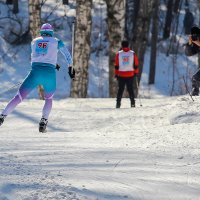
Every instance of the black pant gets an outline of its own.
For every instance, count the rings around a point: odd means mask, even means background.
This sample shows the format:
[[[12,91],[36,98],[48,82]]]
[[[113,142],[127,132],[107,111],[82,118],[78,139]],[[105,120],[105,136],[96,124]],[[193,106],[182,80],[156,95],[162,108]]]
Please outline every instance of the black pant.
[[[122,98],[125,87],[126,84],[126,86],[129,94],[129,98],[132,100],[134,100],[134,96],[133,81],[133,77],[127,77],[129,78],[123,77],[118,77],[118,86],[117,101],[120,102],[121,102],[121,98]]]
[[[192,80],[192,87],[196,89],[199,89],[200,83],[200,69],[198,69],[198,71],[193,75]]]

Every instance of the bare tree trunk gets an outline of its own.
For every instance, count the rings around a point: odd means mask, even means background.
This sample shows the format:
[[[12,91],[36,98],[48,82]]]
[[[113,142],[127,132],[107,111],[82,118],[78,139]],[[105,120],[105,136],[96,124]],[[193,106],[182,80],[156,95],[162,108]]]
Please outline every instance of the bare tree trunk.
[[[122,0],[106,0],[107,8],[107,13],[108,19],[107,17],[108,25],[108,30],[109,50],[109,93],[110,97],[116,97],[117,86],[116,81],[114,77],[114,68],[115,56],[116,54],[119,50],[121,46],[122,36],[123,38],[124,24],[124,17],[125,11],[124,13],[125,8],[124,1]]]
[[[143,67],[145,52],[148,39],[148,36],[151,18],[152,14],[153,0],[147,0],[149,1],[143,0],[141,0],[139,1],[138,14],[135,27],[133,31],[133,37],[131,43],[131,47],[136,53],[139,59],[139,79],[138,81],[140,82],[141,75],[143,70]]]
[[[6,0],[6,4],[13,4],[13,0]]]
[[[41,22],[41,10],[40,1],[38,0],[29,0],[29,12],[30,28],[30,34],[31,32],[32,39],[38,36],[39,30],[40,30]],[[44,99],[44,89],[42,85],[39,85],[38,87],[38,91],[40,99]]]
[[[68,0],[63,0],[63,5],[68,5],[69,1],[68,3]]]
[[[176,13],[179,11],[181,0],[175,0],[174,5],[173,12]]]
[[[38,0],[29,0],[29,13],[30,27],[30,31],[32,38],[33,38],[37,37],[40,29],[41,23],[41,12],[40,1]]]
[[[13,0],[13,13],[16,14],[19,12],[18,4],[18,0]]]
[[[74,81],[72,81],[71,94],[72,97],[79,97],[79,98],[83,97],[83,98],[87,97],[88,79],[88,69],[90,53],[90,46],[91,40],[90,42],[91,30],[92,20],[91,16],[92,4],[92,0],[77,0],[76,17],[76,27],[75,36],[74,57],[74,64],[76,73],[76,77]]]
[[[168,0],[167,8],[167,12],[165,22],[164,30],[163,35],[163,39],[165,39],[169,38],[170,34],[171,26],[173,15],[173,8],[174,0]]]
[[[177,57],[179,46],[179,41],[176,40],[176,36],[178,32],[179,23],[179,19],[180,11],[183,1],[183,0],[179,1],[177,1],[175,2],[180,4],[175,6],[177,7],[177,12],[173,14],[173,25],[171,29],[172,34],[170,44],[170,46],[167,54],[168,56],[171,48],[173,53],[172,66],[173,66],[172,71],[172,79],[171,90],[170,95],[172,96],[174,92],[176,80],[175,80],[177,68]]]
[[[124,37],[129,41],[131,37],[132,34],[131,33],[133,29],[133,24],[135,21],[136,20],[132,20],[134,15],[134,1],[130,0],[126,0],[125,11],[125,26]]]
[[[198,0],[197,1],[197,5],[199,9],[199,14],[200,12],[200,1]],[[200,54],[198,54],[198,65],[200,68]],[[199,16],[199,28],[200,26],[200,14]]]
[[[154,84],[155,82],[156,65],[157,49],[158,30],[158,25],[159,19],[158,15],[159,7],[159,0],[154,0],[153,10],[152,27],[152,33],[151,46],[151,50],[150,67],[149,80],[149,84]]]
[[[138,10],[139,6],[139,1],[141,0],[126,0],[126,4],[125,21],[125,36],[124,36],[129,42],[133,37],[133,30],[134,30],[137,19],[139,8]]]

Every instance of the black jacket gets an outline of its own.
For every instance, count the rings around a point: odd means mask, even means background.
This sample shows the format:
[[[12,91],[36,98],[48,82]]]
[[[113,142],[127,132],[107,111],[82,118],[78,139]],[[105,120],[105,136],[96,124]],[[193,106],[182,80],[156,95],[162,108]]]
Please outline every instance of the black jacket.
[[[193,43],[194,44],[189,45],[189,43],[187,43],[185,47],[185,53],[187,56],[191,56],[196,54],[199,53],[200,53],[200,47]]]

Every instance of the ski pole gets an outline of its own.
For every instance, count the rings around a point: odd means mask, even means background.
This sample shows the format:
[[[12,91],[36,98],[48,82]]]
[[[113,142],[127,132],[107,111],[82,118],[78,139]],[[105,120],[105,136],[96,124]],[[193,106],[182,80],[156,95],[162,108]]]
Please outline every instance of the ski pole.
[[[136,84],[138,93],[139,103],[140,101],[140,105],[142,108],[142,104],[139,92],[139,85],[137,75],[136,78]]]
[[[73,63],[74,65],[74,44],[75,38],[74,40],[75,34],[75,18],[72,22],[72,72],[75,71],[74,67]],[[74,79],[75,78],[71,79],[74,80]]]
[[[74,37],[75,37],[75,19],[72,21],[72,63],[73,63],[73,59],[74,59],[74,40],[75,40]],[[73,64],[72,64],[73,65]],[[72,67],[73,67],[73,66]]]
[[[188,89],[185,78],[183,75],[183,79],[185,86],[186,90],[193,102],[194,102],[194,100]]]

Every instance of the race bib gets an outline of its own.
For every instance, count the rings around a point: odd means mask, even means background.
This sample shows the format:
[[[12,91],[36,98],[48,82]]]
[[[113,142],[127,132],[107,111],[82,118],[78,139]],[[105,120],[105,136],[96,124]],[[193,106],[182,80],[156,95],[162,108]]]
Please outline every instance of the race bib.
[[[128,60],[130,60],[129,56],[122,56],[122,61],[123,65],[129,65],[130,61]]]
[[[41,54],[47,54],[48,50],[48,41],[37,41],[36,46],[36,53]]]

